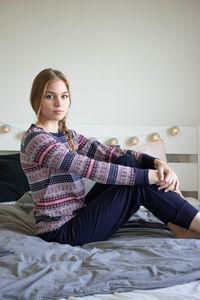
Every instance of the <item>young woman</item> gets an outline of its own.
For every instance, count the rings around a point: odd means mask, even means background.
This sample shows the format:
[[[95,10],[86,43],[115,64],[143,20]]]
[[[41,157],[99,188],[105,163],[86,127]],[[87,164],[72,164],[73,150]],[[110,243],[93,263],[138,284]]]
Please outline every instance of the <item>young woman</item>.
[[[200,238],[200,212],[181,197],[178,187],[179,183],[176,175],[164,162],[145,154],[116,147],[107,146],[96,141],[92,141],[72,130],[66,128],[65,119],[71,103],[70,88],[65,76],[59,71],[51,69],[45,69],[38,74],[33,82],[30,98],[32,107],[37,116],[37,124],[32,124],[23,137],[21,145],[21,163],[28,180],[35,207],[34,211],[38,236],[47,241],[52,241],[74,245],[82,245],[86,243],[108,239],[132,214],[138,210],[141,204],[147,208],[173,231],[177,237]],[[85,197],[84,177],[92,179],[96,184]]]

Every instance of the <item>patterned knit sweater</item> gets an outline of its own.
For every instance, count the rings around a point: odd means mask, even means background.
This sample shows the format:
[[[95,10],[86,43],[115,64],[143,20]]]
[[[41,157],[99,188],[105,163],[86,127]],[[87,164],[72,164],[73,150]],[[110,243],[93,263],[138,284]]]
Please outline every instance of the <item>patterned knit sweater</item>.
[[[146,185],[145,173],[146,169],[154,169],[154,158],[148,155],[138,152],[129,150],[129,153],[135,157],[141,165],[143,169],[133,168],[119,165],[112,163],[116,158],[128,151],[120,148],[107,146],[97,141],[93,141],[74,131],[70,130],[73,142],[78,153],[78,155],[71,151],[65,136],[62,132],[56,133],[50,133],[32,124],[22,138],[20,158],[22,167],[28,180],[32,197],[34,202],[34,211],[36,222],[36,229],[38,234],[52,231],[57,229],[76,215],[76,211],[84,207],[85,191],[83,177],[88,178],[96,182],[105,184],[126,185]]]

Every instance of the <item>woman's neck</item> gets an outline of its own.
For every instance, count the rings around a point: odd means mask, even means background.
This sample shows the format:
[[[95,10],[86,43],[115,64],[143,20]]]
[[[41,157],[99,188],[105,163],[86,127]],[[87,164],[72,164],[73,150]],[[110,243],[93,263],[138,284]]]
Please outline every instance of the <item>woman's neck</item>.
[[[58,122],[54,123],[46,123],[39,121],[38,121],[34,124],[38,127],[40,127],[44,129],[45,131],[54,133],[58,133]]]

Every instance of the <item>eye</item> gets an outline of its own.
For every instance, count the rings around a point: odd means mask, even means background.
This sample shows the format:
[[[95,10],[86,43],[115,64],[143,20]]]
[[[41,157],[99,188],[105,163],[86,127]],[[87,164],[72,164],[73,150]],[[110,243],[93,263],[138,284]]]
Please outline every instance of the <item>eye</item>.
[[[69,96],[66,94],[62,95],[63,100],[64,99],[67,99]]]
[[[46,98],[49,99],[54,99],[54,96],[49,94],[49,96],[47,93]]]

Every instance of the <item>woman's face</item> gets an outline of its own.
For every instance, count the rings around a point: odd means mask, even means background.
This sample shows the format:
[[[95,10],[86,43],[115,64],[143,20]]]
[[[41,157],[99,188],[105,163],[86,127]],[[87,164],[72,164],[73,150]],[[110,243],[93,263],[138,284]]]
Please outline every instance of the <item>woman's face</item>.
[[[69,94],[67,88],[65,84],[62,80],[58,79],[60,80],[55,80],[50,82],[47,87],[46,91],[42,100],[42,103],[39,117],[40,121],[44,122],[55,121],[59,121],[63,119],[66,115],[68,111],[70,104]]]

